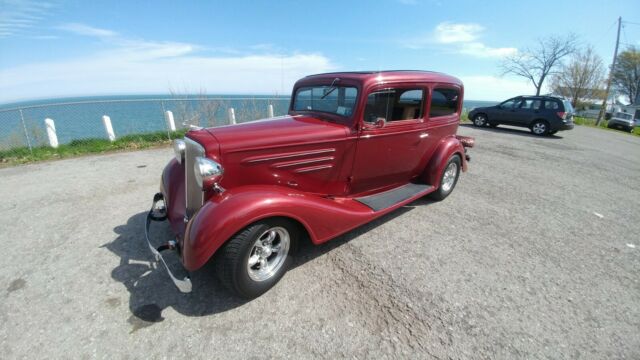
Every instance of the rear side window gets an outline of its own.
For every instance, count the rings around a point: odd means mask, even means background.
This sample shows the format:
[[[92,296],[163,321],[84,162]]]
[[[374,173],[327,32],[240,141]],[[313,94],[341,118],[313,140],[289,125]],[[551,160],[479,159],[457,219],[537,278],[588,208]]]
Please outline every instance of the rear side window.
[[[531,109],[536,110],[540,109],[542,102],[541,100],[535,99],[526,99],[521,102],[520,107],[524,109]]]
[[[557,110],[559,109],[559,105],[556,101],[550,100],[545,100],[545,106],[544,104],[545,109],[553,110]]]
[[[445,88],[435,88],[432,94],[431,105],[429,113],[429,117],[435,117],[451,115],[456,113],[458,108],[459,102],[459,94],[458,90]]]
[[[424,101],[424,93],[423,89],[385,89],[383,90],[374,92],[368,95],[365,110],[364,121],[370,123],[375,122],[378,118],[382,118],[386,121],[399,121],[404,120],[419,119],[423,117]]]

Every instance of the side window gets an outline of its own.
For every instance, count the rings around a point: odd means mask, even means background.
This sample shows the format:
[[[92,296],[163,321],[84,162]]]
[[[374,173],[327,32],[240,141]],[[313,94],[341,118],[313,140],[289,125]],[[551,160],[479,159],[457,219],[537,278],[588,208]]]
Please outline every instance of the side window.
[[[554,110],[555,110],[559,109],[559,105],[556,101],[550,100],[546,100],[544,105],[545,109]]]
[[[375,122],[378,118],[382,118],[386,121],[399,121],[404,120],[419,119],[423,117],[424,99],[424,91],[421,89],[385,89],[383,90],[374,92],[368,95],[365,110],[364,121],[370,123]]]
[[[445,88],[435,88],[432,95],[431,104],[429,115],[431,117],[447,116],[448,115],[455,114],[457,111],[459,103],[459,94],[458,90]]]
[[[541,105],[541,100],[533,99],[524,99],[520,104],[520,108],[524,109],[528,109],[539,110]]]
[[[519,107],[525,109],[530,109],[532,106],[533,100],[531,99],[523,99],[523,101],[521,102]]]
[[[505,109],[512,109],[516,105],[516,101],[518,101],[519,104],[519,99],[511,99],[499,104],[500,108]]]

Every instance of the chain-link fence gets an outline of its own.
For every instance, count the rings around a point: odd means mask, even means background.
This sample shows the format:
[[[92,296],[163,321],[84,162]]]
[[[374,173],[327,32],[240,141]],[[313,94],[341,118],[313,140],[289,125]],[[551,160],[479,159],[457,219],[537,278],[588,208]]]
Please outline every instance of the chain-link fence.
[[[171,132],[171,123],[167,117],[172,117],[177,130],[191,125],[207,127],[226,125],[231,122],[231,108],[237,123],[287,114],[290,98],[211,98],[200,98],[134,99],[66,102],[62,103],[53,103],[11,108],[0,108],[0,151],[20,147],[50,146],[50,138],[47,132],[47,122],[53,125],[58,144],[67,144],[74,141],[98,138],[110,138],[104,117],[108,118],[116,138],[126,135],[164,131]]]

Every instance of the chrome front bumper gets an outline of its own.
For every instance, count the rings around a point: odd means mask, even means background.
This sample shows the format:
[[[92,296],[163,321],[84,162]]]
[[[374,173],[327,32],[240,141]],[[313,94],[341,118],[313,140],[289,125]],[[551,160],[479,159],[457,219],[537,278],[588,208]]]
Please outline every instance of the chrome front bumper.
[[[175,241],[170,241],[163,245],[157,248],[152,245],[149,236],[149,229],[152,221],[162,221],[166,220],[166,209],[162,193],[155,193],[152,206],[146,218],[145,231],[145,238],[152,253],[155,257],[156,261],[161,261],[172,281],[181,292],[188,293],[192,291],[192,284],[188,275],[181,280],[176,277],[172,272],[163,257],[161,251],[174,249],[177,245]],[[158,204],[162,201],[162,205]]]

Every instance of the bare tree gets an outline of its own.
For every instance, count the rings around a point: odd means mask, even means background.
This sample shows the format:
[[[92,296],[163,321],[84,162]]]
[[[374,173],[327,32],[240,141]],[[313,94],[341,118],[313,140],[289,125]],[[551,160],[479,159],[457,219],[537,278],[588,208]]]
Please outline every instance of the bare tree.
[[[619,54],[615,67],[612,78],[615,88],[621,93],[629,97],[630,103],[634,104],[640,90],[640,52],[636,47],[632,46],[626,50]]]
[[[595,52],[591,46],[585,49],[574,53],[568,64],[560,66],[559,71],[552,76],[552,87],[554,92],[571,99],[571,103],[575,109],[580,99],[589,98],[593,98],[600,95],[604,77],[604,68],[602,60]]]
[[[503,71],[503,75],[512,74],[526,78],[533,84],[536,89],[536,95],[539,95],[543,84],[546,78],[560,65],[563,58],[575,51],[577,39],[574,34],[570,34],[565,37],[559,37],[553,36],[538,40],[538,45],[534,48],[527,48],[505,58],[501,66]]]

